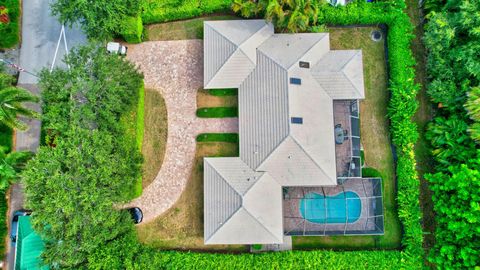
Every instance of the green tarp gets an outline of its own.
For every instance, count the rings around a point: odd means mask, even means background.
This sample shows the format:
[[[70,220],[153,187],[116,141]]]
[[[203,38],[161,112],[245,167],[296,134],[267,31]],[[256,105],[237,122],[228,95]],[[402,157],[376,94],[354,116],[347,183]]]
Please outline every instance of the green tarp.
[[[41,254],[44,249],[44,244],[42,240],[39,235],[35,232],[31,226],[30,221],[30,216],[20,216],[18,223],[18,231],[16,249],[15,266],[15,270],[44,270],[49,269],[48,266],[42,266],[42,263],[40,257]]]

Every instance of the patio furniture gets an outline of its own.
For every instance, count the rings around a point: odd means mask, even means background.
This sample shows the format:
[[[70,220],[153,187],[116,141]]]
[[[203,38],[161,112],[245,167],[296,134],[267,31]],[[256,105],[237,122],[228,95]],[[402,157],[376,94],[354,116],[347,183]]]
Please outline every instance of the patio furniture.
[[[344,140],[348,140],[348,130],[343,130],[343,132]]]
[[[335,136],[335,143],[338,144],[343,144],[344,140],[345,140],[344,131],[341,127],[336,126],[334,130]]]

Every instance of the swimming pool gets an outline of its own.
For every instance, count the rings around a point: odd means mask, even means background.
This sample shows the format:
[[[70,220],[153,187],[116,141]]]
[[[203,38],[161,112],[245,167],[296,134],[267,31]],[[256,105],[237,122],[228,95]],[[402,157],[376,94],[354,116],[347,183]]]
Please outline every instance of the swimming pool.
[[[306,194],[304,198],[300,200],[300,204],[299,209],[302,216],[304,218],[308,221],[314,223],[345,223],[348,216],[348,223],[354,223],[359,219],[361,212],[361,201],[357,193],[350,191],[342,192],[334,196],[326,196],[314,192]]]

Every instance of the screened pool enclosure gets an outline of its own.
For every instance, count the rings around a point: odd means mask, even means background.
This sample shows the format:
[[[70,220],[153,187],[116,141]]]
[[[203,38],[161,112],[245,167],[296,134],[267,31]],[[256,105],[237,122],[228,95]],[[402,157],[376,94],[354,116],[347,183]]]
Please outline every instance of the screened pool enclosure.
[[[347,178],[345,179],[339,179],[339,185],[332,187],[283,187],[283,194],[284,222],[284,233],[287,235],[380,235],[384,233],[384,213],[382,199],[382,184],[380,178]]]

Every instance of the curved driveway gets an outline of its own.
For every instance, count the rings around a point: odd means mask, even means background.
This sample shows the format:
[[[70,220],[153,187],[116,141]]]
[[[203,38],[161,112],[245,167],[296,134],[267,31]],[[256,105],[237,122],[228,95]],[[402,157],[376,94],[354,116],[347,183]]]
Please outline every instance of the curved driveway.
[[[138,66],[145,76],[145,87],[155,89],[161,93],[165,100],[168,116],[168,133],[165,157],[160,171],[156,178],[143,192],[142,196],[129,203],[130,206],[137,206],[141,208],[144,214],[144,221],[147,222],[162,214],[177,201],[186,185],[192,169],[195,155],[196,145],[195,139],[198,134],[208,132],[238,132],[238,118],[232,118],[202,119],[195,116],[197,90],[203,86],[203,45],[201,40],[182,40],[180,41],[166,41],[146,42],[136,45],[129,45],[127,58]]]

